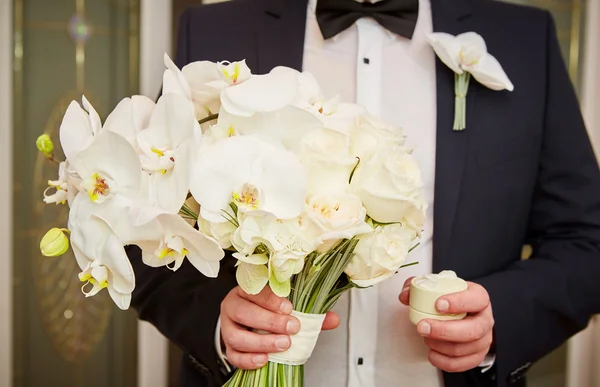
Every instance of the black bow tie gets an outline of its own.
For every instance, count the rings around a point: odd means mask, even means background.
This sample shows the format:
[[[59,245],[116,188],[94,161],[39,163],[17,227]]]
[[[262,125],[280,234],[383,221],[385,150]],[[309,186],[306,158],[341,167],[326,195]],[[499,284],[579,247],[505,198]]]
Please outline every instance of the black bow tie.
[[[354,0],[318,0],[316,10],[316,17],[324,38],[328,39],[336,35],[350,27],[359,19],[365,17],[370,17],[377,21],[382,26],[392,32],[411,39],[417,22],[419,4],[419,0],[383,0],[375,3],[365,2],[361,3]]]

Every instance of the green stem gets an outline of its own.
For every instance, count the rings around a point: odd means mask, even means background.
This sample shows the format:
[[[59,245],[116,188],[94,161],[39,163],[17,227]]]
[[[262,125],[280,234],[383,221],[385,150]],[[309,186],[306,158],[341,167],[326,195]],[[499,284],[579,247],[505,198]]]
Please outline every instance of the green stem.
[[[214,120],[218,118],[218,113],[214,113],[216,114],[211,114],[197,122],[201,125],[207,122],[213,121]]]
[[[455,113],[453,129],[456,131],[460,131],[465,129],[466,125],[466,97],[468,90],[470,79],[470,73],[464,72],[461,74],[455,74]]]

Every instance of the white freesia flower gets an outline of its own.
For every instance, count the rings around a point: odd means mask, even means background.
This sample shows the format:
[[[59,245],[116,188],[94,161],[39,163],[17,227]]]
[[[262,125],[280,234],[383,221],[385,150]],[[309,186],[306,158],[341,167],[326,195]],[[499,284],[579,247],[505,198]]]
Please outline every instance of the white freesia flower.
[[[152,114],[147,128],[139,132],[137,140],[141,153],[140,157],[143,170],[149,174],[149,199],[152,204],[172,213],[177,213],[187,197],[190,172],[194,156],[194,149],[200,130],[192,108],[181,96],[172,93],[163,95],[159,100]]]
[[[249,117],[257,113],[262,113],[273,112],[291,104],[296,98],[298,94],[298,86],[297,71],[283,67],[276,67],[270,73],[263,75],[254,75],[244,82],[235,86],[222,89],[221,96],[222,107],[229,113],[236,116]]]
[[[350,239],[355,236],[371,232],[372,229],[365,221],[367,213],[360,200],[356,195],[347,193],[339,193],[335,194],[326,194],[309,197],[307,205],[307,217],[309,221],[317,227],[320,239],[327,243],[318,250],[320,251],[326,250],[342,239]]]
[[[239,253],[234,253],[233,256],[238,260],[236,274],[236,279],[240,287],[248,294],[254,295],[260,293],[269,281],[269,271],[267,265],[269,260],[267,255],[263,254],[256,254],[246,255]]]
[[[325,192],[344,192],[348,191],[351,172],[356,165],[358,160],[350,154],[350,135],[329,129],[321,129],[313,131],[305,136],[302,141],[300,157],[307,171],[308,185],[308,192],[312,195]]]
[[[413,229],[405,225],[397,224],[377,227],[372,233],[360,237],[359,241],[354,251],[354,255],[346,269],[345,272],[353,283],[361,287],[368,287],[380,282],[394,275],[405,262],[408,252],[414,247],[417,236],[417,232]]]
[[[68,199],[68,187],[66,171],[66,162],[61,162],[59,165],[59,175],[57,180],[49,180],[48,183],[49,187],[44,191],[44,202],[50,204],[50,203],[61,204],[65,204]],[[48,191],[55,189],[54,194],[48,194]]]
[[[402,129],[385,123],[372,115],[365,114],[359,118],[356,130],[352,131],[350,138],[350,154],[359,158],[362,162],[366,162],[373,156],[385,147],[396,146],[401,146],[405,145],[406,137]]]
[[[422,180],[421,173],[418,165],[410,154],[401,146],[385,148],[376,156],[367,162],[359,164],[353,177],[351,184],[353,191],[361,200],[371,218],[380,223],[388,223],[399,222],[407,220],[417,228],[422,227],[425,217],[426,205],[421,194]]]
[[[91,202],[102,203],[108,198],[114,195],[120,195],[135,199],[139,196],[141,177],[141,166],[138,156],[132,146],[124,138],[117,134],[109,131],[103,131],[100,135],[96,136],[93,142],[84,150],[79,152],[71,164],[77,175],[81,178],[80,189],[86,192]]]
[[[155,103],[147,97],[138,95],[130,98],[124,98],[109,115],[104,123],[103,130],[108,130],[116,133],[128,140],[135,150],[139,152],[139,147],[137,138],[140,131],[147,128],[149,124],[151,116],[155,108]]]
[[[312,237],[310,233],[306,232],[298,219],[282,221],[270,216],[259,217],[247,216],[242,221],[239,228],[234,232],[232,239],[233,245],[239,253],[233,255],[242,262],[238,265],[238,280],[242,279],[248,282],[241,284],[242,289],[250,294],[258,294],[267,282],[275,293],[283,298],[289,294],[291,276],[298,273],[303,269],[305,257],[317,247],[319,239]],[[264,265],[263,259],[255,259],[268,252],[270,256],[266,269],[253,267],[257,265]]]
[[[442,62],[452,69],[456,74],[469,73],[480,83],[493,90],[501,90],[505,89],[510,91],[514,90],[514,87],[497,59],[487,52],[487,47],[483,38],[478,34],[474,32],[468,32],[455,36],[445,33],[433,33],[428,35],[428,39],[434,50]]]
[[[81,289],[87,297],[97,294],[100,290],[107,288],[110,296],[118,307],[125,310],[129,307],[132,292],[135,286],[135,276],[129,260],[119,239],[106,222],[96,216],[83,217],[79,219],[73,219],[78,210],[73,210],[70,215],[71,244],[78,264],[82,271],[79,275],[79,280],[86,284]],[[84,194],[80,194],[73,205],[77,208],[77,202],[85,202]]]
[[[63,118],[59,132],[61,147],[66,158],[72,162],[77,154],[89,146],[97,135],[101,132],[102,126],[100,118],[94,108],[84,96],[82,100],[83,109],[76,101],[71,102]]]
[[[214,238],[218,242],[222,249],[228,249],[233,245],[231,240],[236,229],[235,225],[229,221],[221,222],[211,222],[205,219],[201,216],[198,216],[197,222],[199,230],[206,235]]]
[[[306,177],[302,164],[294,154],[283,149],[279,149],[252,136],[235,136],[220,141],[203,150],[193,170],[190,188],[192,194],[201,207],[201,217],[213,222],[225,222],[222,211],[228,208],[231,202],[235,203],[241,213],[256,211],[270,213],[280,219],[294,219],[303,211],[306,192]]]

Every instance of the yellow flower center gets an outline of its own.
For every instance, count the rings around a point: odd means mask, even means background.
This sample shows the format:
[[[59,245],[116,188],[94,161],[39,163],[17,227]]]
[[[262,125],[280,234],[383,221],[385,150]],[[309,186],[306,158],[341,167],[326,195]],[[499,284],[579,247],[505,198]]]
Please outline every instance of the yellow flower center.
[[[235,84],[237,82],[240,72],[240,65],[239,63],[235,63],[233,67],[233,73],[229,73],[231,72],[226,68],[228,67],[223,67],[222,70],[224,76],[229,79]]]
[[[100,196],[108,196],[110,192],[110,188],[108,183],[106,179],[98,174],[99,173],[94,173],[91,177],[86,183],[86,190],[89,196],[91,201],[94,202],[98,201]]]
[[[166,247],[162,249],[155,255],[160,259],[164,259],[166,257],[172,257],[179,253],[175,250],[171,248],[167,247]],[[181,251],[181,255],[184,256],[188,254],[189,250],[185,248],[184,247]]]
[[[260,192],[257,188],[249,184],[245,184],[240,192],[234,192],[233,197],[234,202],[239,206],[246,208],[258,209]]]

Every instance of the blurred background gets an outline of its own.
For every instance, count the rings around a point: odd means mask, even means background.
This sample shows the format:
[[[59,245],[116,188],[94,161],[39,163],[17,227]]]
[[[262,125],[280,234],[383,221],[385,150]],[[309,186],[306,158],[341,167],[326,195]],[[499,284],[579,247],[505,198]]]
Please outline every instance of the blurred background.
[[[101,387],[176,387],[180,353],[150,326],[137,321],[134,312],[119,312],[103,291],[101,295],[85,301],[80,289],[75,260],[68,256],[56,259],[41,258],[37,247],[41,237],[49,227],[66,224],[66,211],[59,206],[44,206],[40,198],[48,180],[57,173],[38,153],[34,143],[38,135],[45,131],[55,139],[62,116],[69,102],[85,94],[103,118],[125,95],[142,94],[154,98],[158,95],[162,77],[164,52],[172,54],[179,15],[185,8],[202,4],[201,0],[0,0],[0,387]],[[592,140],[598,151],[600,146],[600,0],[510,0],[548,9],[555,17],[563,54],[572,79],[578,91]],[[600,323],[592,322],[587,330],[537,364],[529,374],[529,385],[533,387],[600,387]]]

